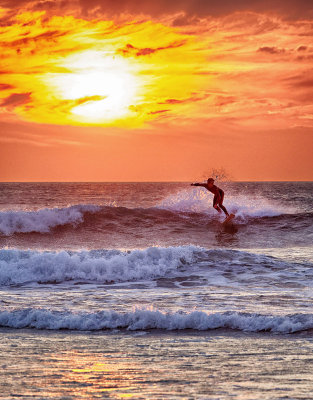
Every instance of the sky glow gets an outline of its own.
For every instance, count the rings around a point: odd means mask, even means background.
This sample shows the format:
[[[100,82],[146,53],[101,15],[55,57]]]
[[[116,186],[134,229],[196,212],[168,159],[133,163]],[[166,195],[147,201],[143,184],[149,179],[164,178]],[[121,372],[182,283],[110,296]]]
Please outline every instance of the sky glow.
[[[226,168],[237,180],[310,180],[313,172],[311,157],[313,122],[313,28],[313,7],[302,1],[274,1],[270,10],[265,2],[238,1],[236,7],[225,2],[200,3],[192,1],[153,4],[143,1],[140,11],[136,2],[119,0],[115,2],[95,0],[59,2],[19,1],[19,10],[16,14],[16,1],[0,1],[1,30],[0,35],[1,64],[0,71],[0,139],[2,150],[2,180],[185,180],[200,177],[205,169],[216,167]],[[87,166],[67,155],[74,152],[91,161]],[[104,153],[110,149],[110,155],[98,170],[102,159],[98,152],[101,147]],[[131,162],[126,175],[121,159]],[[54,167],[55,157],[64,168],[57,171]],[[13,156],[17,165],[10,165]]]

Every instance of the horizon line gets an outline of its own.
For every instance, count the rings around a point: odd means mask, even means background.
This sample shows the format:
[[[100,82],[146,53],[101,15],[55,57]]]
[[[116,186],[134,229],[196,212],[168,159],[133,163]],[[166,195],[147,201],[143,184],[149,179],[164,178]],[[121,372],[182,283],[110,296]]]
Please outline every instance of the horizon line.
[[[0,185],[2,183],[186,183],[193,182],[190,180],[186,180],[177,181],[179,180],[159,181],[132,181],[134,180],[126,181],[89,181],[38,181],[32,181],[0,181]],[[249,182],[258,183],[267,182],[276,183],[299,182],[308,183],[313,182],[313,180],[222,180],[219,182],[238,183],[242,183]],[[219,179],[214,179],[217,181]]]

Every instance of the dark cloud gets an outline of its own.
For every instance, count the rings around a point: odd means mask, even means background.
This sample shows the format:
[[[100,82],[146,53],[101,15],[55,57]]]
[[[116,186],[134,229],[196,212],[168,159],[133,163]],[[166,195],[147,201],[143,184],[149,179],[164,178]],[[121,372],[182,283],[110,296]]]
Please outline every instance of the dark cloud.
[[[14,93],[10,95],[10,96],[3,100],[1,104],[0,105],[2,107],[13,108],[20,105],[28,103],[30,99],[31,93]]]
[[[200,19],[199,18],[195,16],[191,16],[187,15],[185,13],[181,15],[173,21],[172,25],[175,26],[180,27],[178,26],[193,25],[197,25],[200,21]]]
[[[52,41],[67,34],[69,32],[64,32],[56,30],[52,30],[54,31],[48,31],[38,35],[34,36],[30,36],[28,32],[23,38],[12,41],[0,42],[0,45],[5,46],[17,47],[18,46],[24,46],[30,43],[30,42],[34,42],[35,43],[42,40],[47,41]],[[17,49],[17,53],[18,52],[22,51],[19,49]]]
[[[131,55],[140,56],[144,56],[152,54],[159,51],[183,46],[186,42],[185,40],[181,41],[177,41],[170,44],[169,45],[155,48],[138,48],[130,44],[128,44],[123,48],[117,50],[117,52],[123,54],[124,56]]]
[[[14,6],[14,5],[19,7],[29,3],[31,2],[28,0],[0,0],[0,6],[4,7],[5,8],[13,8]]]
[[[281,54],[285,52],[285,49],[280,49],[276,47],[270,47],[264,46],[266,47],[262,47],[257,50],[259,52],[267,53],[272,54]]]
[[[41,11],[58,8],[59,9],[66,8],[70,5],[72,6],[79,3],[77,0],[46,0],[48,1],[40,0],[0,0],[0,6],[7,8],[15,9],[16,12],[17,9],[28,8],[28,9]]]
[[[0,91],[2,91],[12,89],[15,87],[9,84],[1,83],[0,84]]]
[[[109,96],[92,95],[94,96],[87,96],[80,98],[67,100],[69,99],[63,100],[59,100],[59,102],[58,103],[53,105],[52,103],[50,106],[50,110],[51,108],[52,112],[55,110],[61,110],[64,112],[68,112],[73,108],[77,106],[91,102],[103,100],[107,98]]]
[[[165,113],[171,110],[168,109],[164,109],[162,110],[152,111],[148,113],[152,115]]]
[[[76,104],[77,105],[83,104],[92,101],[96,101],[103,100],[107,98],[107,96],[93,95],[95,96],[88,96],[81,98],[78,99],[74,101]]]
[[[48,11],[49,10],[55,9],[57,1],[42,1],[40,2],[39,2],[34,5],[34,9],[39,11],[44,10]],[[64,3],[65,2],[60,2],[60,3]],[[59,6],[60,8],[61,4]]]
[[[178,104],[196,102],[201,101],[206,99],[212,95],[210,94],[198,95],[195,93],[193,93],[193,96],[183,99],[173,99],[175,98],[166,99],[165,101],[157,103],[160,104]]]
[[[0,70],[0,75],[14,74],[13,73],[15,72],[12,70]]]
[[[216,106],[220,106],[221,107],[231,104],[235,103],[237,101],[235,97],[233,96],[217,96],[216,101]]]
[[[211,16],[215,17],[227,15],[239,11],[268,12],[278,14],[288,19],[309,19],[313,17],[313,2],[310,0],[273,0],[269,1],[263,0],[177,0],[160,0],[156,1],[146,0],[69,0],[46,1],[40,0],[0,0],[0,5],[14,9],[22,7],[28,7],[34,10],[59,11],[78,8],[84,16],[92,15],[97,10],[108,16],[115,16],[126,13],[133,14],[144,14],[156,17],[167,14],[172,14],[182,12],[187,16],[176,19],[175,25],[184,25],[190,23],[194,17],[204,17]]]
[[[167,100],[163,102],[159,102],[158,104],[181,104],[187,102],[186,98],[185,100],[173,99],[167,99]]]
[[[313,85],[313,78],[305,78],[304,75],[296,75],[298,76],[294,76],[285,80],[287,82],[288,86],[292,86],[294,88],[298,88],[303,89],[301,88],[307,89],[311,89],[312,91]],[[307,76],[313,76],[313,70],[309,70]]]
[[[306,72],[305,70],[304,73],[292,76],[283,80],[283,83],[286,85],[287,89],[293,93],[293,99],[296,101],[301,103],[302,105],[305,104],[311,105],[313,101],[313,78],[311,78],[313,75],[313,70],[309,68]]]
[[[141,13],[154,16],[183,12],[188,16],[202,17],[211,16],[220,16],[230,14],[239,11],[248,11],[277,13],[291,19],[296,19],[303,18],[307,19],[313,16],[313,2],[306,0],[274,0],[270,1],[258,0],[209,0],[160,0],[156,1],[146,0],[137,1],[131,0],[79,0],[83,12],[88,14],[89,11],[98,7],[106,14],[117,15],[123,13]],[[182,18],[177,24],[184,24]]]
[[[309,54],[311,55],[302,56],[298,56],[296,59],[299,61],[313,61],[313,54]]]

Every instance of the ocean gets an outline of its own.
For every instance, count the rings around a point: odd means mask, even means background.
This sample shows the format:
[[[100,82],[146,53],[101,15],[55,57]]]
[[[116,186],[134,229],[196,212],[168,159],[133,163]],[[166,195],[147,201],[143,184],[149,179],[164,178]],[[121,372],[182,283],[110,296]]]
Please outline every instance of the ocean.
[[[0,399],[7,399],[194,399],[313,399],[313,182],[221,182],[217,185],[225,191],[224,206],[236,216],[232,224],[222,226],[223,216],[212,208],[213,195],[203,188],[193,187],[188,183],[0,183]]]

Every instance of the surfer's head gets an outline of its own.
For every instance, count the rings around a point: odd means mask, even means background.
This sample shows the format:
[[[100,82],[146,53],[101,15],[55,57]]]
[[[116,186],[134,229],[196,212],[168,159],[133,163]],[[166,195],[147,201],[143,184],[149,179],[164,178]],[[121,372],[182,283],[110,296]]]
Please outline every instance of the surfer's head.
[[[212,178],[208,178],[207,180],[207,184],[214,184],[214,179]]]

